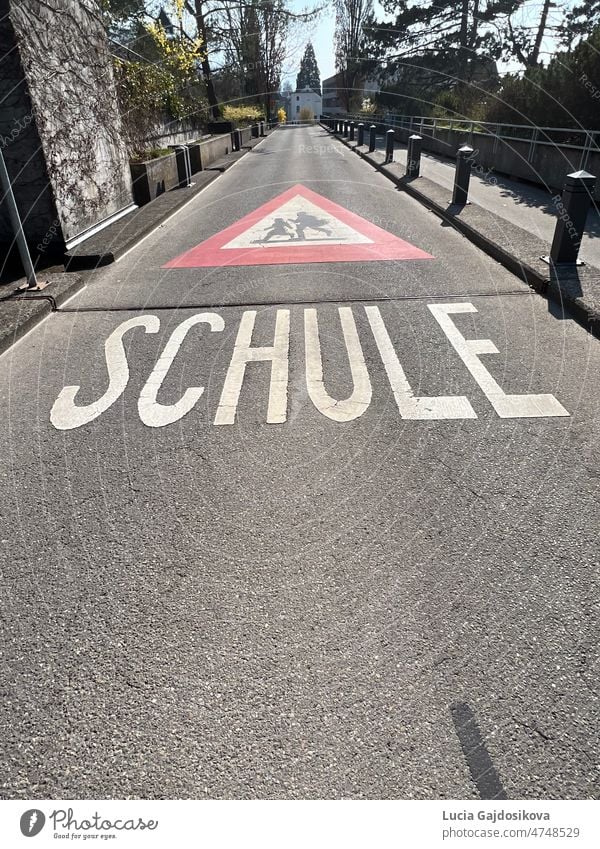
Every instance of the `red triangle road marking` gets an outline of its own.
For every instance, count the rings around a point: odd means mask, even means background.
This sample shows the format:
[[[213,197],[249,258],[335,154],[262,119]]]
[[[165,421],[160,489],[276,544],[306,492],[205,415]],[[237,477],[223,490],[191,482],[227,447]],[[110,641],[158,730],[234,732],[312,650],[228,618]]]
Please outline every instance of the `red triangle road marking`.
[[[434,259],[431,255],[300,184],[298,184],[272,199],[227,228],[165,264],[163,268],[178,268],[345,262],[362,262],[390,260]]]

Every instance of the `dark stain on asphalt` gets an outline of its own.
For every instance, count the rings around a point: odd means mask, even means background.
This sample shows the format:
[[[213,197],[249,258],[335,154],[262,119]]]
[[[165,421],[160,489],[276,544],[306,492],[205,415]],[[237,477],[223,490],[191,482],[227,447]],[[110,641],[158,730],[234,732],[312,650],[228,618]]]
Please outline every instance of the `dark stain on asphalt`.
[[[451,706],[451,713],[456,732],[468,766],[481,799],[506,799],[507,796],[500,779],[485,745],[474,715],[468,704],[464,703],[456,703]]]

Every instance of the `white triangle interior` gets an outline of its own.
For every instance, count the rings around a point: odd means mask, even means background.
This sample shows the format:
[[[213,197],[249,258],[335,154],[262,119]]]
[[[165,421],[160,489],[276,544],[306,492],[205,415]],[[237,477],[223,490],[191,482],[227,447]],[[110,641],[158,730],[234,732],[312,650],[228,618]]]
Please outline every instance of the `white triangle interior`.
[[[372,243],[372,240],[301,195],[297,195],[284,203],[223,246],[223,249],[286,247],[296,247],[322,245],[343,245]]]

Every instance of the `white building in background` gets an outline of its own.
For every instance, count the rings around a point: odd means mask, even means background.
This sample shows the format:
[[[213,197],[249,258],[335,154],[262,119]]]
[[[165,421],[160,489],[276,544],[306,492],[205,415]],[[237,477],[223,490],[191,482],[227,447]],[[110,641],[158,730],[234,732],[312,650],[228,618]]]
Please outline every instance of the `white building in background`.
[[[309,88],[304,88],[298,90],[291,95],[291,109],[288,120],[293,121],[300,120],[300,113],[303,108],[307,108],[311,110],[315,120],[319,120],[322,113],[322,100],[321,96]]]

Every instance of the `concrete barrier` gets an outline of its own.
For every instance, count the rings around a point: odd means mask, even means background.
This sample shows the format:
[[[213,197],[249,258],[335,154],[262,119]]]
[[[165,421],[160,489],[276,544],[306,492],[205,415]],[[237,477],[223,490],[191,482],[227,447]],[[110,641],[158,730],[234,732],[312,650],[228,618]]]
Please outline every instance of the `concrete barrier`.
[[[130,162],[134,202],[140,206],[148,203],[159,195],[178,186],[180,182],[175,152],[155,159],[139,162]]]
[[[252,138],[252,127],[246,127],[239,130],[240,136],[241,147],[250,143]]]
[[[210,165],[217,160],[230,153],[232,149],[231,136],[227,133],[203,141],[199,141],[189,146],[192,173],[197,173]]]

